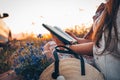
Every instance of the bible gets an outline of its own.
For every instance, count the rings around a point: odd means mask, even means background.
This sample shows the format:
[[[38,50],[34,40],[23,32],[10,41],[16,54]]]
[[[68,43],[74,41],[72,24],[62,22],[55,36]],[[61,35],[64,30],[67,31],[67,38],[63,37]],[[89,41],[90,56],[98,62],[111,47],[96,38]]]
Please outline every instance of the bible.
[[[47,29],[50,33],[54,35],[61,41],[66,45],[76,44],[77,42],[77,40],[72,37],[61,29],[59,27],[55,26],[52,27],[52,26],[46,24],[42,24],[43,27]]]

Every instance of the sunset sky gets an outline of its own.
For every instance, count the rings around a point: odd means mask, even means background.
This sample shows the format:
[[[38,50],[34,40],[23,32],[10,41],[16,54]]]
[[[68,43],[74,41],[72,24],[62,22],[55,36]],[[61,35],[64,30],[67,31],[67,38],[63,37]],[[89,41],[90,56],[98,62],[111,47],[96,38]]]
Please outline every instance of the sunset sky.
[[[3,13],[5,13],[4,12],[9,14],[9,17],[4,19],[4,20],[10,29],[11,29],[12,33],[19,33],[23,32],[28,33],[32,32],[36,34],[42,33],[46,33],[47,31],[42,27],[42,23],[45,23],[53,26],[57,26],[62,28],[62,29],[66,27],[70,27],[76,25],[80,25],[81,23],[88,24],[92,23],[92,17],[94,14],[97,7],[100,3],[104,2],[104,0],[0,0],[0,12]]]

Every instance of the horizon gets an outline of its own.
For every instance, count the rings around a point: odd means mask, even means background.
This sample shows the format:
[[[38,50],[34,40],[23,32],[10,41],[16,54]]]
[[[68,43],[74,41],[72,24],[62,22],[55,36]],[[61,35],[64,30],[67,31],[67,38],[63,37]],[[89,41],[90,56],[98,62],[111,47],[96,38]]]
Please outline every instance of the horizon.
[[[1,3],[0,8],[1,6],[0,12],[3,13],[5,12],[9,14],[9,17],[5,19],[4,20],[9,28],[11,29],[12,33],[16,34],[19,33],[29,33],[34,32],[32,33],[39,34],[48,33],[48,31],[42,27],[42,23],[44,23],[53,26],[57,26],[63,29],[77,25],[85,24],[86,25],[92,24],[92,17],[94,14],[96,10],[98,5],[103,2],[105,1],[103,0],[83,0],[85,1],[81,0],[53,0],[49,1],[45,0],[32,0],[30,1],[26,0],[17,1],[19,0],[13,1],[9,1],[1,0],[0,3]]]

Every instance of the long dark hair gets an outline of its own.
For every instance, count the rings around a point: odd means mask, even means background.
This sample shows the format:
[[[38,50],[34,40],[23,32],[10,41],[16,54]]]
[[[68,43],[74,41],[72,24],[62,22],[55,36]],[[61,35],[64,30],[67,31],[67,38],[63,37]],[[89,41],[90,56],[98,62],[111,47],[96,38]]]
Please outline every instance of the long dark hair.
[[[115,34],[115,40],[116,38],[115,43],[113,46],[116,46],[118,42],[118,37],[117,26],[116,21],[117,13],[119,8],[120,2],[120,0],[110,0],[106,3],[104,11],[102,15],[102,19],[101,17],[100,21],[98,25],[96,25],[96,28],[94,32],[93,33],[92,38],[96,45],[99,47],[99,42],[102,36],[102,33],[107,30],[108,30],[108,32],[107,36],[110,36],[108,37],[107,37],[105,45],[105,47],[102,53],[106,50],[107,50],[107,49],[111,42],[112,29],[113,29]]]

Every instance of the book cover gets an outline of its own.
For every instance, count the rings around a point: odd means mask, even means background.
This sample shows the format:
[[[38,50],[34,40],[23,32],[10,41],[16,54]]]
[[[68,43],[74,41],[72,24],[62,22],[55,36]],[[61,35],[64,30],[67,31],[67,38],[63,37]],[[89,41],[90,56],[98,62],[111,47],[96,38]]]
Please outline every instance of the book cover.
[[[54,35],[61,41],[66,45],[69,45],[77,43],[77,40],[75,39],[65,32],[58,27],[56,26],[52,27],[52,26],[46,24],[42,24],[42,26],[48,30],[49,32],[50,30],[50,33]]]

